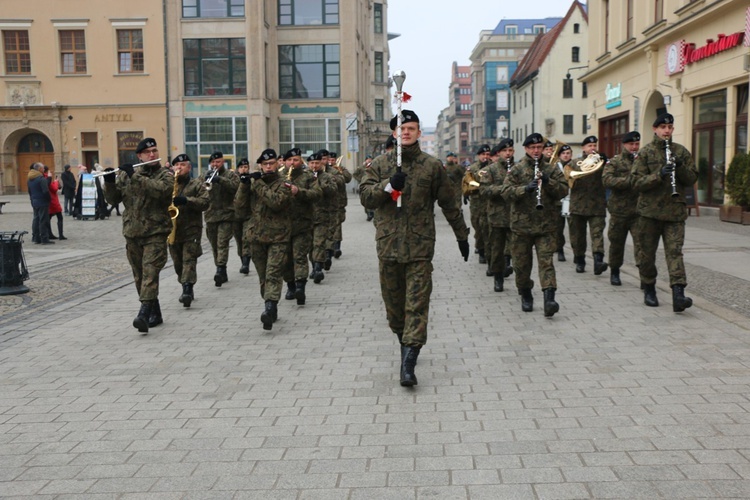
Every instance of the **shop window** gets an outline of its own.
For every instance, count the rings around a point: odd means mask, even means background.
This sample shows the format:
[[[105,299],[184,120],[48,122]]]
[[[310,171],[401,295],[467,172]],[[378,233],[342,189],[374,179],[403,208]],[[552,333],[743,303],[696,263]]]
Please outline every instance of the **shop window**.
[[[194,177],[200,175],[199,166],[207,167],[210,154],[216,151],[222,151],[230,167],[233,159],[239,159],[248,157],[249,134],[248,130],[247,117],[241,116],[234,117],[211,117],[185,118],[185,152],[193,160],[192,171]]]
[[[748,153],[748,148],[747,138],[748,130],[748,98],[749,88],[748,84],[744,84],[737,87],[737,99],[736,122],[735,145],[735,154],[740,153]]]

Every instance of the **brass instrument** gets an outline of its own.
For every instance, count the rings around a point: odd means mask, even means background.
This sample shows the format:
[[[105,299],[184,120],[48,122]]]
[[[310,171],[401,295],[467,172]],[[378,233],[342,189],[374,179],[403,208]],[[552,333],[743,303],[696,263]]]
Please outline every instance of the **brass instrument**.
[[[569,163],[565,168],[565,173],[568,180],[569,186],[572,190],[575,180],[578,178],[592,174],[598,171],[603,166],[604,161],[598,153],[592,153],[586,158],[577,162],[577,166],[581,169],[580,171],[572,170],[572,167]]]
[[[472,170],[467,170],[462,180],[461,190],[463,195],[466,196],[478,190],[480,186],[480,184],[475,177],[471,171]]]
[[[216,175],[218,175],[219,171],[218,169],[214,169],[212,173],[206,177],[205,186],[206,191],[210,191],[212,187],[212,182]]]
[[[535,156],[534,175],[535,179],[536,177],[537,183],[537,187],[536,196],[537,200],[536,209],[539,210],[543,210],[542,197],[542,174],[539,168],[539,158]]]
[[[551,165],[555,165],[559,160],[559,155],[562,147],[566,145],[567,144],[561,141],[556,141],[552,156],[551,157],[549,162]]]
[[[120,171],[120,167],[118,167],[113,170],[109,171],[98,171],[91,174],[93,178],[97,178],[106,175],[110,174],[114,174]],[[134,169],[138,167],[142,166],[161,161],[161,158],[159,158],[154,160],[140,163],[132,165]]]
[[[174,178],[174,183],[172,197],[172,201],[168,207],[168,211],[172,224],[172,229],[167,239],[168,244],[170,245],[174,244],[176,238],[177,226],[177,219],[179,215],[180,211],[174,204],[174,198],[178,196],[179,184],[178,177],[175,173]]]
[[[665,146],[666,162],[668,167],[671,167],[671,182],[670,180],[671,188],[671,197],[675,198],[680,196],[676,186],[676,169],[675,160],[672,155],[671,150],[669,146],[669,139],[665,139]]]

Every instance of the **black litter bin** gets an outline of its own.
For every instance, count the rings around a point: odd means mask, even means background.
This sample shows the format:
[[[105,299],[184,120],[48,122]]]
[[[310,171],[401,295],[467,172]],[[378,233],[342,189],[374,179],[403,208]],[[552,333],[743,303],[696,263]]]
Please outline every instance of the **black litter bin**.
[[[27,293],[30,289],[23,284],[23,281],[27,280],[29,276],[23,253],[23,235],[27,234],[27,231],[15,231],[13,232],[0,232],[0,296]]]

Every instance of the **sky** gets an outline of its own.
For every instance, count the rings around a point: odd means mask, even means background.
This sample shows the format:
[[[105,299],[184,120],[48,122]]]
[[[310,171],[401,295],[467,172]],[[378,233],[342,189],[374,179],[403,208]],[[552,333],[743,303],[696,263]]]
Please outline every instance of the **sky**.
[[[413,110],[419,116],[422,127],[435,127],[440,111],[450,103],[448,91],[453,60],[460,65],[470,65],[469,56],[479,40],[480,30],[493,30],[502,19],[533,19],[564,16],[574,1],[572,0],[391,0],[388,3],[388,32],[401,34],[398,38],[390,41],[390,74],[403,69],[407,76],[402,90],[413,97],[403,108]]]

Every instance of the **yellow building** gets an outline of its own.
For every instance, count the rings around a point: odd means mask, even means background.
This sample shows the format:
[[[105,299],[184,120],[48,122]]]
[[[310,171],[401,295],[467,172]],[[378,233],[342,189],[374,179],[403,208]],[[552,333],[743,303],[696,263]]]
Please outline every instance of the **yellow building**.
[[[688,147],[692,152],[699,169],[696,197],[700,205],[717,206],[724,203],[724,178],[726,167],[737,152],[748,152],[748,90],[750,65],[749,32],[750,8],[746,0],[590,0],[589,5],[589,68],[581,80],[588,84],[590,120],[593,132],[598,134],[602,151],[609,156],[619,152],[622,135],[633,129],[641,131],[644,143],[651,140],[653,121],[660,112],[667,111],[675,116],[675,141]]]

